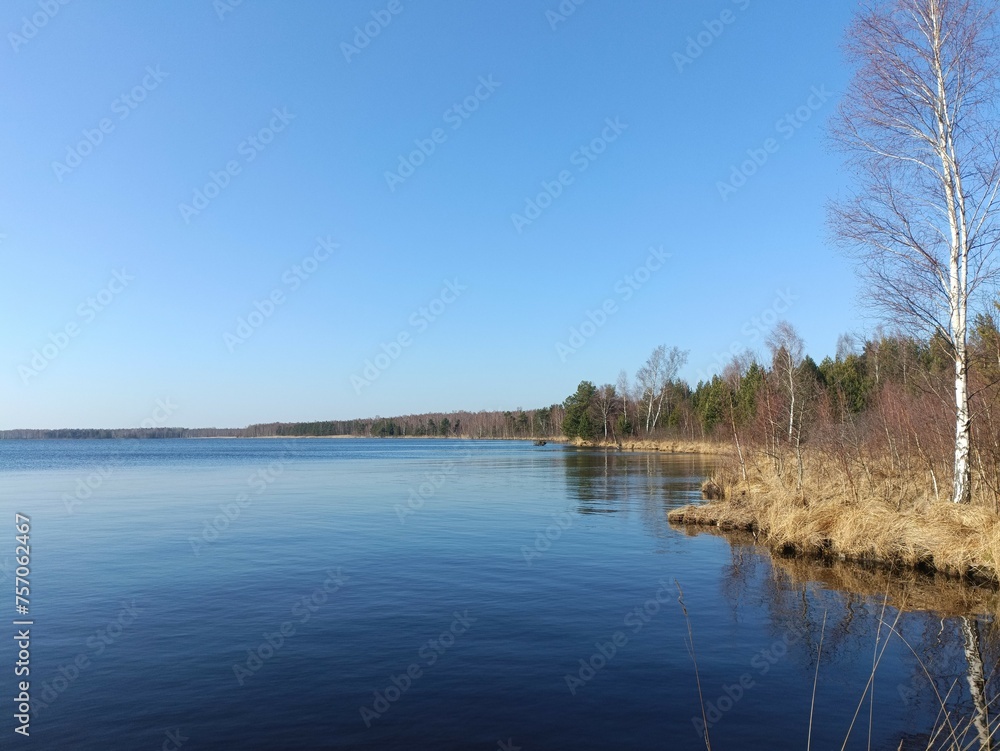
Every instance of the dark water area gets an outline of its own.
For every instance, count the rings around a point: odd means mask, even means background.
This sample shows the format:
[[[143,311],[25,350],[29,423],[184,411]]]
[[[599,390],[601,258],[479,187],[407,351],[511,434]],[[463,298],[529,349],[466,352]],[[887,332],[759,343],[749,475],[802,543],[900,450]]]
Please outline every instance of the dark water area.
[[[996,592],[951,582],[798,561],[773,560],[748,540],[690,533],[667,524],[668,510],[697,500],[711,458],[598,452],[524,442],[413,440],[276,440],[0,441],[0,484],[7,543],[0,543],[0,585],[9,595],[6,632],[0,640],[0,673],[8,709],[0,726],[6,744],[41,749],[159,749],[167,742],[193,749],[704,749],[699,680],[713,749],[806,749],[816,668],[811,748],[882,748],[926,748],[946,704],[946,739],[976,745],[975,710],[996,695]],[[31,517],[30,692],[34,708],[28,740],[16,735],[14,594],[15,512]],[[697,663],[697,676],[675,581],[683,588]]]

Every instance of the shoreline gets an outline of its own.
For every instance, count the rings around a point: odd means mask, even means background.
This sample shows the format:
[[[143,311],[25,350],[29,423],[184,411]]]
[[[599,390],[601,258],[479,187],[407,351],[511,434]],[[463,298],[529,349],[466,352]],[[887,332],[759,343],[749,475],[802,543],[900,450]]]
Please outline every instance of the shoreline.
[[[505,441],[543,441],[550,443],[566,444],[571,442],[564,437],[556,438],[545,437],[541,438],[521,437],[500,438],[464,436],[422,436],[414,435],[392,436],[367,436],[338,434],[340,435],[280,435],[258,436],[191,436],[182,438],[195,440],[202,439],[268,440],[283,439],[316,439],[323,440],[327,439],[346,440],[358,439],[365,440],[442,440]]]
[[[495,437],[420,435],[375,436],[343,434],[329,435],[316,435],[299,434],[295,435],[269,435],[247,436],[221,435],[151,436],[124,436],[36,437],[14,438],[0,437],[0,440],[28,440],[32,441],[53,440],[148,440],[152,441],[173,440],[282,440],[286,439],[335,440],[427,440],[543,442],[553,444],[584,449],[638,453],[660,453],[717,456],[727,456],[733,452],[727,444],[708,441],[677,439],[636,439],[620,442],[610,441],[586,441],[578,438],[572,439],[562,436],[522,437]]]
[[[770,549],[775,557],[809,560],[813,559],[873,566],[896,572],[903,570],[938,574],[979,584],[1000,585],[1000,568],[996,565],[1000,552],[1000,521],[992,509],[973,504],[955,504],[948,501],[929,502],[913,509],[898,510],[877,502],[858,504],[836,497],[811,502],[744,488],[723,498],[673,509],[666,515],[670,524],[694,532],[705,531],[751,535],[756,544]],[[718,492],[719,485],[707,480],[702,494]]]
[[[717,456],[724,455],[728,456],[731,452],[731,448],[726,444],[702,440],[672,439],[636,439],[618,442],[614,441],[586,441],[579,439],[570,440],[563,438],[564,442],[581,448],[611,450],[616,451],[642,453],[660,453]]]

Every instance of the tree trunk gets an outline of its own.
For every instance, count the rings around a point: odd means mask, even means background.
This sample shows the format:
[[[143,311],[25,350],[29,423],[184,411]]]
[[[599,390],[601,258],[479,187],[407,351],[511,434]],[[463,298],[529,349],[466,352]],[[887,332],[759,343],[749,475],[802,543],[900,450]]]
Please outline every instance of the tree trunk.
[[[963,347],[962,357],[956,356],[956,376],[955,383],[956,417],[953,500],[957,503],[969,503],[971,499],[971,465],[970,461],[971,445],[971,429],[967,377],[966,354]]]
[[[745,460],[739,438],[735,420],[735,407],[732,397],[730,398],[731,414],[731,422],[735,444],[738,456],[743,481],[747,482],[748,479]]]
[[[788,440],[790,444],[793,439],[795,424],[796,394],[795,369],[796,367],[789,344],[789,348],[786,352],[789,396],[789,413]]]
[[[957,503],[968,503],[971,499],[971,429],[967,378],[968,374],[967,335],[968,258],[968,235],[965,200],[960,171],[955,152],[955,125],[949,113],[949,98],[946,84],[947,74],[940,54],[945,33],[939,8],[930,14],[933,45],[932,68],[935,74],[937,89],[936,113],[937,117],[937,150],[941,165],[941,177],[950,232],[950,248],[948,276],[948,299],[950,311],[950,334],[954,353],[956,422],[953,491],[952,500]]]

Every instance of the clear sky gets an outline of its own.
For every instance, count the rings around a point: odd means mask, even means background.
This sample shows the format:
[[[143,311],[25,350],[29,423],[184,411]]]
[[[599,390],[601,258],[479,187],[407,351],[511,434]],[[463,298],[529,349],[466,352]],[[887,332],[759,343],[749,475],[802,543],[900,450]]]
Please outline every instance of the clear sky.
[[[765,322],[784,316],[797,327],[816,360],[833,353],[838,334],[871,328],[856,310],[860,289],[850,264],[829,243],[824,204],[849,184],[824,130],[850,75],[839,47],[856,2],[803,3],[799,0],[611,0],[347,1],[212,0],[125,2],[10,0],[0,10],[0,93],[8,111],[0,124],[0,256],[3,270],[0,300],[0,428],[127,427],[170,412],[161,424],[196,427],[468,409],[532,408],[563,400],[581,379],[613,383],[620,368],[633,373],[658,343],[690,350],[687,379],[711,373],[730,346],[762,349]]]

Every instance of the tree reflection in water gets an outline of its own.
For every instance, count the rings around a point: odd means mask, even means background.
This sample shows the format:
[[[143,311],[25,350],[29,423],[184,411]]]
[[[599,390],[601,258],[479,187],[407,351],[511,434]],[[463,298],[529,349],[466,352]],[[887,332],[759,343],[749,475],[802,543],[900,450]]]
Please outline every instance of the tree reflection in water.
[[[837,680],[838,665],[868,653],[874,666],[888,638],[906,669],[892,693],[882,688],[875,700],[875,690],[863,685],[854,686],[858,711],[856,725],[843,728],[845,737],[867,736],[869,720],[877,721],[879,704],[888,695],[903,705],[914,731],[899,740],[900,749],[996,749],[993,738],[1000,726],[993,711],[998,695],[997,667],[1000,662],[1000,630],[996,626],[996,615],[1000,610],[1000,593],[993,587],[977,586],[950,578],[908,570],[893,571],[834,561],[771,556],[767,550],[756,547],[750,535],[727,534],[732,549],[730,563],[724,570],[722,589],[736,612],[758,608],[766,609],[776,633],[797,633],[804,637],[790,646],[800,660],[814,666],[824,618],[827,614],[819,680]],[[876,667],[874,683],[880,678]]]
[[[666,510],[684,505],[700,498],[700,486],[705,476],[710,472],[711,460],[699,455],[624,452],[567,448],[563,456],[569,494],[579,501],[578,511],[583,514],[612,513],[633,509],[638,509],[650,515],[650,520],[665,532],[669,527],[664,524]]]

